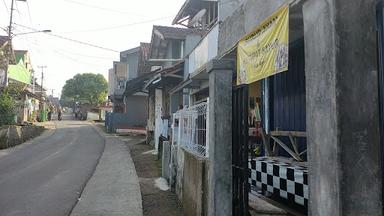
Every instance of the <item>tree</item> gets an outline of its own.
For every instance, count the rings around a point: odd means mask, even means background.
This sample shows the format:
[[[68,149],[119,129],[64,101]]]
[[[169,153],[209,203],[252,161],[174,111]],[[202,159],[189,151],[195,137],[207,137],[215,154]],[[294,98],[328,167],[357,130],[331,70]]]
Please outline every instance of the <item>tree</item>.
[[[21,95],[21,93],[23,89],[23,85],[19,85],[16,83],[10,83],[9,85],[0,91],[0,126],[5,125],[9,125],[15,123],[14,118],[17,112],[17,108],[21,106],[19,99]]]
[[[106,80],[101,74],[85,73],[83,74],[79,74],[75,75],[72,79],[67,80],[62,90],[62,96],[61,98],[63,102],[67,102],[71,100],[74,101],[78,101],[82,103],[93,105],[97,105],[106,100],[107,94],[108,85]]]

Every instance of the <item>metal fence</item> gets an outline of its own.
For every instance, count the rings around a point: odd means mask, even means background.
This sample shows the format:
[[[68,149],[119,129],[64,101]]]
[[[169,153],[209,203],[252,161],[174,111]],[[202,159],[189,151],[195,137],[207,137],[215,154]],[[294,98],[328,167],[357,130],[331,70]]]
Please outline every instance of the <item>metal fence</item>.
[[[179,145],[190,152],[198,156],[208,157],[209,138],[208,121],[208,115],[209,111],[208,107],[209,101],[207,101],[179,111],[173,115],[173,122],[172,126],[173,130],[172,137],[172,145]]]

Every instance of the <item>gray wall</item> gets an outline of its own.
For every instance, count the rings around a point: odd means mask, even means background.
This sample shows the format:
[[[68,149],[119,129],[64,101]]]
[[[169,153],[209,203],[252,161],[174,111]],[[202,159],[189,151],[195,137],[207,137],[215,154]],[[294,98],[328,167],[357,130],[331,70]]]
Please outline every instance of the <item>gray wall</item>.
[[[182,185],[182,200],[185,216],[194,216],[199,215],[203,216],[207,215],[208,211],[207,201],[208,199],[208,192],[207,188],[208,184],[208,176],[209,162],[204,158],[199,158],[185,150],[181,150],[184,152],[184,162]]]
[[[128,79],[130,80],[136,78],[138,75],[138,71],[139,53],[141,52],[136,52],[134,53],[126,55],[128,56],[127,63],[128,61],[129,71],[129,75]]]
[[[378,102],[378,71],[377,66],[376,15],[375,10],[376,0],[320,0],[305,2],[303,9],[305,33],[305,54],[306,66],[308,153],[310,164],[309,181],[310,185],[310,198],[309,215],[315,216],[330,215],[341,216],[382,215],[382,188],[380,160],[380,150]]]
[[[218,0],[219,10],[218,19],[219,21],[223,21],[235,11],[245,0]]]
[[[126,113],[123,113],[127,116],[126,117],[125,121],[127,125],[134,126],[139,126],[143,127],[146,126],[147,120],[147,113],[148,101],[146,96],[126,96],[125,99],[125,105]]]
[[[200,41],[202,39],[201,36],[197,35],[187,35],[186,40],[185,38],[184,53],[184,57],[190,53],[196,46]]]
[[[229,49],[233,47],[245,34],[250,32],[264,20],[270,16],[274,12],[286,2],[285,0],[243,0],[245,4],[243,4],[234,11],[232,15],[227,17],[225,21],[221,24],[219,35],[219,56],[224,53]],[[227,5],[223,3],[223,6]]]

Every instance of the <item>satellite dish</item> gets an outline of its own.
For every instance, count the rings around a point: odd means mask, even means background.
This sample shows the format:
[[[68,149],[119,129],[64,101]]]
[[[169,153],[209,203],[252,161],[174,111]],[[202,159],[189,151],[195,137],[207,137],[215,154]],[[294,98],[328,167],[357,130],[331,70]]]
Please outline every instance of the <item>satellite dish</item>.
[[[200,20],[206,13],[206,9],[203,9],[199,11],[190,21],[188,25],[191,26],[192,26]]]

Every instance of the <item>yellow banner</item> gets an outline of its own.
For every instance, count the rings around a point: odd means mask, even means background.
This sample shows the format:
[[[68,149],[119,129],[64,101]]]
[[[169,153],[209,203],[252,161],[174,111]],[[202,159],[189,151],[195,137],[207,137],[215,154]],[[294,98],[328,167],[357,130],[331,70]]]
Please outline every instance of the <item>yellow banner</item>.
[[[288,70],[288,54],[289,32],[289,6],[284,6],[267,19],[258,27],[252,32],[239,41],[238,47],[237,68],[237,83],[238,85],[251,83],[275,74],[281,72]]]

